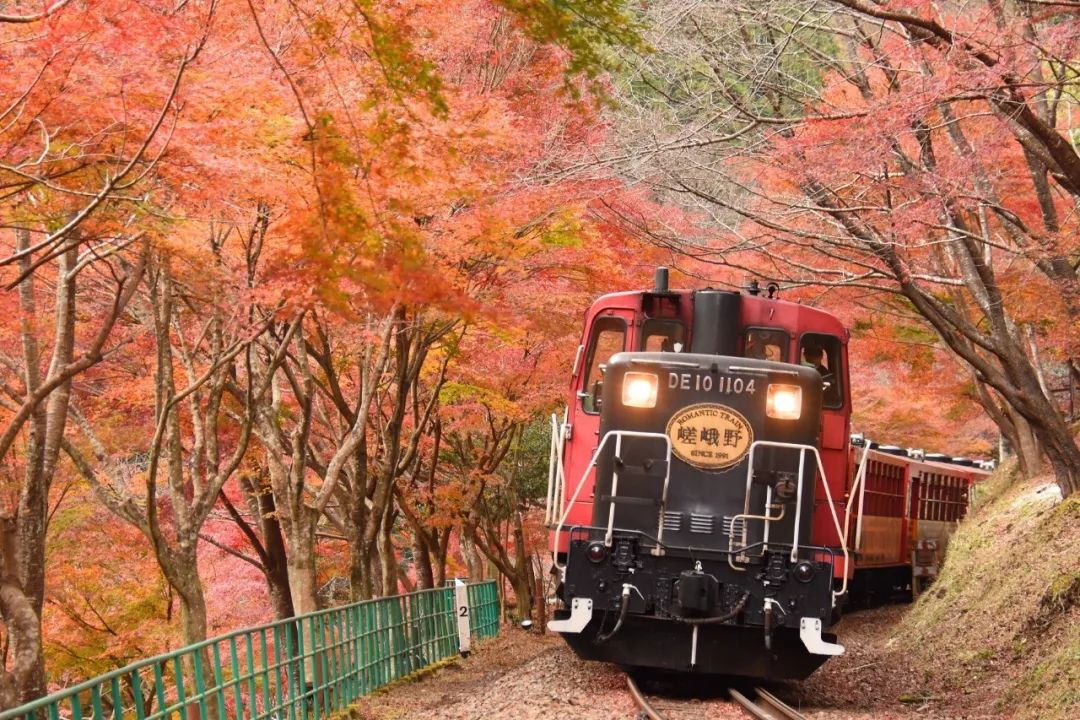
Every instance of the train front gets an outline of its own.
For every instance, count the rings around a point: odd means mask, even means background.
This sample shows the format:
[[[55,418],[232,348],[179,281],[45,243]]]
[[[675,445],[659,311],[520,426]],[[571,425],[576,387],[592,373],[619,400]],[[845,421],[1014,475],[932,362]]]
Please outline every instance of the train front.
[[[593,391],[600,418],[590,524],[560,524],[555,535],[565,534],[561,594],[565,607],[551,624],[581,657],[631,666],[760,678],[803,678],[843,649],[827,631],[834,617],[833,581],[836,550],[810,544],[816,479],[822,470],[817,445],[821,423],[823,378],[815,367],[736,356],[724,320],[737,313],[738,293],[702,292],[694,294],[694,337],[688,352],[621,352],[611,357]]]

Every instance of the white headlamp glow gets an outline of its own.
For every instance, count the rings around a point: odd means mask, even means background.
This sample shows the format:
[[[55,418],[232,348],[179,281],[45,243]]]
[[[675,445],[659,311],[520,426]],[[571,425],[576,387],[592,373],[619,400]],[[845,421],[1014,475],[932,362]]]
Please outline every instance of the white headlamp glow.
[[[770,384],[767,391],[766,414],[771,418],[787,420],[797,420],[801,416],[802,394],[802,388],[796,385],[780,384]]]
[[[633,372],[627,372],[624,376],[622,390],[622,402],[625,406],[644,408],[652,408],[656,406],[658,381],[657,375],[651,373]]]

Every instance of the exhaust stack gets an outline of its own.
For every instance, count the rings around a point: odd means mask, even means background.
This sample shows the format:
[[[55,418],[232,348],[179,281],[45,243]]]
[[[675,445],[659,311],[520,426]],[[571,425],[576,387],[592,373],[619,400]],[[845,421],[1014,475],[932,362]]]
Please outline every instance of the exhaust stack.
[[[657,267],[655,274],[655,286],[653,292],[659,294],[667,293],[669,290],[669,271],[667,267]]]

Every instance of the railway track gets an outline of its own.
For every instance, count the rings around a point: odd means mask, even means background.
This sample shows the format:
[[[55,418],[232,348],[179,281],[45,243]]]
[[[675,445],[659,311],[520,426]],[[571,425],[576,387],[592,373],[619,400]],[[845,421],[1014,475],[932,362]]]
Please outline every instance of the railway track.
[[[770,692],[760,688],[754,688],[748,695],[734,688],[728,688],[728,695],[743,711],[756,720],[806,720],[804,716],[786,704]],[[625,675],[629,691],[640,711],[639,717],[643,720],[681,720],[677,716],[663,714],[669,712],[668,707],[659,707],[658,703],[647,698],[630,675]],[[696,706],[694,716],[699,716],[700,706]]]
[[[753,693],[755,697],[752,700],[737,690],[732,688],[729,693],[733,700],[737,703],[748,713],[757,720],[805,720],[804,716],[786,704],[771,693],[760,688],[754,688]]]

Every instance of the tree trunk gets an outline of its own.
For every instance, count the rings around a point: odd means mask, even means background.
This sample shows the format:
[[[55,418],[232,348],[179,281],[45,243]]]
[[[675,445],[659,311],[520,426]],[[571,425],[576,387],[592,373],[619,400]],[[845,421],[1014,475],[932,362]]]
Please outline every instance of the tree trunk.
[[[1037,439],[1043,439],[1043,446],[1054,470],[1055,480],[1061,491],[1063,497],[1068,497],[1080,489],[1080,451],[1075,440],[1066,427],[1058,428],[1051,421],[1050,427],[1044,428],[1043,432],[1037,433]]]
[[[155,547],[157,561],[164,577],[180,600],[182,639],[187,646],[204,641],[207,637],[207,611],[201,578],[198,572],[197,555],[197,543],[183,544],[176,552],[163,545]]]
[[[314,533],[315,519],[308,517],[311,513],[309,509],[303,508],[301,517],[287,538],[289,542],[287,567],[293,608],[296,614],[302,615],[318,610]]]
[[[1007,407],[1006,410],[1014,436],[1009,438],[1014,452],[1018,459],[1018,463],[1021,474],[1026,477],[1038,476],[1044,472],[1043,461],[1043,456],[1030,424],[1011,407]]]
[[[180,602],[180,615],[183,644],[188,647],[202,642],[208,638],[207,609],[201,579],[197,570],[197,554],[194,545],[189,550],[175,555],[164,549],[158,552],[159,565],[171,587],[175,590]],[[215,678],[208,651],[204,647],[200,652],[201,682],[205,688],[214,688]],[[184,684],[194,689],[197,670],[193,660],[187,659],[184,664],[185,673],[188,677]],[[215,694],[206,698],[208,717],[218,716],[218,699]],[[187,712],[188,718],[198,718],[198,705],[188,705]]]
[[[27,596],[18,577],[19,557],[17,525],[16,519],[3,516],[0,520],[0,614],[3,618],[6,630],[4,663],[0,663],[0,709],[6,710],[33,699],[25,695],[27,688],[32,688],[42,668],[41,616],[34,611],[32,599]],[[11,652],[12,657],[9,662],[6,652]]]
[[[432,565],[428,540],[425,532],[419,529],[414,529],[412,536],[413,540],[412,544],[414,561],[416,572],[416,583],[418,589],[429,589],[435,587],[434,573]]]
[[[446,581],[446,571],[449,542],[451,536],[452,530],[448,528],[435,533],[438,539],[438,548],[436,554],[436,561],[434,567],[434,587],[442,587]]]
[[[998,392],[1008,403],[1010,414],[1014,413],[1021,422],[1016,423],[1019,443],[1018,453],[1023,453],[1031,473],[1041,469],[1040,448],[1049,459],[1063,496],[1068,496],[1080,488],[1080,448],[1058,409],[1045,394],[1036,371],[1024,348],[1006,345],[1007,352],[1001,353],[1001,361],[1009,381],[999,380]],[[1033,437],[1033,442],[1029,442],[1024,431],[1025,422]]]
[[[396,595],[399,593],[397,560],[392,539],[392,531],[395,514],[390,503],[383,516],[381,531],[378,536],[378,545],[383,591],[384,596]]]
[[[1010,404],[997,401],[998,396],[973,374],[973,382],[976,393],[976,398],[985,411],[998,427],[1002,435],[1007,441],[1011,451],[1017,457],[1019,470],[1022,476],[1029,477],[1042,473],[1042,456],[1029,423]]]
[[[25,453],[25,466],[15,522],[16,564],[9,567],[16,572],[8,581],[19,586],[19,592],[8,587],[9,598],[20,593],[28,601],[37,623],[36,650],[30,646],[31,636],[20,630],[24,640],[20,651],[23,662],[33,654],[34,662],[19,672],[19,694],[24,703],[46,695],[47,687],[40,625],[45,595],[46,538],[48,519],[48,498],[67,421],[72,381],[69,376],[34,407],[27,424],[27,445]],[[53,350],[46,378],[42,380],[39,366],[41,359],[35,323],[36,300],[33,274],[29,275],[19,286],[23,359],[25,365],[24,390],[28,397],[63,371],[72,362],[75,334],[77,244],[72,243],[69,249],[57,258],[57,276],[55,318],[52,326]],[[19,228],[16,232],[16,250],[25,250],[29,243],[29,233]],[[28,254],[19,264],[21,272],[29,271],[31,258]],[[23,623],[28,618],[20,609],[17,622]]]
[[[365,544],[362,532],[353,527],[348,529],[347,538],[349,553],[349,564],[351,596],[353,601],[370,600],[374,594],[374,585],[372,577],[372,569],[370,548]]]
[[[527,619],[532,620],[534,607],[533,596],[535,581],[529,549],[525,545],[523,519],[523,514],[520,510],[514,513],[513,524],[513,532],[515,555],[514,569],[515,573],[514,581],[517,609],[519,619],[523,620]],[[521,592],[525,592],[525,596],[521,596]]]
[[[381,597],[387,594],[384,590],[383,579],[383,575],[381,571],[376,571],[376,569],[381,567],[380,557],[377,547],[377,543],[373,542],[368,545],[367,555],[368,561],[367,566],[369,573],[369,578],[372,588],[373,597]]]
[[[19,584],[3,578],[0,582],[0,608],[7,630],[6,642],[13,657],[8,663],[8,667],[0,668],[0,709],[8,710],[32,699],[24,696],[24,689],[30,685],[29,678],[34,677],[40,664],[41,650],[40,621],[34,612],[31,601],[23,592]]]
[[[180,600],[182,637],[185,645],[193,645],[207,639],[208,625],[205,598],[201,584],[196,576],[182,588],[174,586]]]
[[[533,582],[531,577],[531,573],[523,572],[512,579],[512,583],[515,594],[515,602],[516,614],[519,621],[528,620],[532,620],[534,607],[533,600]]]
[[[295,614],[301,616],[318,610],[317,582],[315,552],[315,532],[319,516],[310,508],[302,504],[286,529],[286,541],[288,545],[287,566],[292,604]],[[304,676],[307,681],[307,688],[300,688],[305,692],[320,684],[322,679],[321,658],[313,653],[304,663]],[[303,633],[306,626],[314,633],[314,625],[296,622],[295,632],[302,635],[300,642],[306,651],[315,647],[316,639],[313,634]]]
[[[368,467],[366,442],[360,444],[357,450],[354,476],[350,478],[349,491],[349,505],[345,530],[348,541],[350,569],[350,584],[352,599],[356,601],[371,599],[374,595],[374,584],[372,576],[371,549],[367,541],[366,531],[368,523],[373,521],[367,505]]]
[[[263,542],[266,558],[265,574],[267,582],[275,619],[284,619],[295,616],[295,609],[293,605],[288,570],[288,561],[285,543],[272,492],[265,487],[257,496]]]
[[[468,575],[469,582],[479,582],[486,579],[484,570],[485,565],[468,531],[464,529],[460,536],[460,545],[467,569]]]

